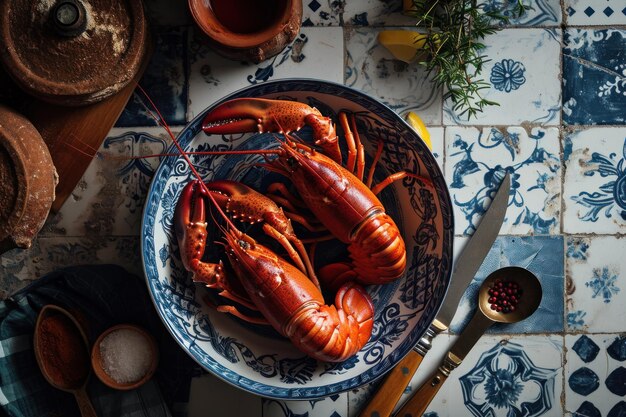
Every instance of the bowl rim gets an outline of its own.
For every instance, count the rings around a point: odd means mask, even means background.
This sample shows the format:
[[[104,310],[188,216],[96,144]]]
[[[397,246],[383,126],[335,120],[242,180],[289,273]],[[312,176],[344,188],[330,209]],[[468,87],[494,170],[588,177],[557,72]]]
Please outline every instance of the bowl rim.
[[[275,399],[314,399],[321,398],[337,393],[355,389],[377,380],[385,375],[413,349],[435,318],[444,300],[450,284],[453,263],[454,227],[454,215],[451,195],[443,173],[427,145],[415,130],[395,111],[379,99],[361,91],[337,82],[311,78],[283,78],[243,87],[214,101],[199,112],[191,121],[187,122],[178,134],[177,139],[181,138],[204,118],[207,112],[224,102],[236,98],[285,93],[296,91],[301,92],[326,93],[319,88],[342,89],[384,108],[398,121],[420,138],[420,143],[416,146],[424,148],[423,156],[427,159],[426,165],[436,173],[431,179],[444,192],[439,196],[441,203],[441,211],[449,215],[443,226],[442,240],[444,240],[440,275],[445,287],[442,292],[439,301],[424,318],[425,325],[420,333],[411,340],[405,340],[396,350],[404,349],[402,353],[395,356],[393,360],[388,357],[380,363],[369,368],[362,374],[343,381],[324,386],[287,388],[278,387],[253,380],[230,369],[210,357],[208,359],[212,366],[202,363],[186,345],[176,333],[171,324],[161,313],[150,282],[150,275],[146,268],[146,253],[147,241],[146,228],[149,224],[149,196],[153,194],[158,175],[168,158],[178,158],[173,156],[168,156],[161,161],[151,180],[142,214],[140,245],[143,270],[151,299],[159,317],[172,337],[190,357],[204,369],[229,384],[254,394]],[[373,368],[383,370],[372,376]],[[288,88],[281,88],[281,85],[292,85]],[[258,90],[271,90],[257,93]]]

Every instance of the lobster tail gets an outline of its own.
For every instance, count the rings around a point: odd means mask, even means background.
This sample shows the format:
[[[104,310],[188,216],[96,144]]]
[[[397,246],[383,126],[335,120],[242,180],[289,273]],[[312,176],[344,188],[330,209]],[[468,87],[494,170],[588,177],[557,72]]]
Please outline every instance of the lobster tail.
[[[295,346],[305,353],[320,360],[330,362],[341,362],[356,354],[369,340],[373,327],[374,309],[371,299],[364,288],[354,283],[347,283],[340,288],[335,297],[335,305],[309,305],[295,315],[285,328],[285,335],[291,339]]]
[[[318,272],[318,277],[325,287],[331,290],[335,290],[347,282],[355,281],[365,285],[373,285],[390,283],[400,277],[406,269],[406,253],[405,244],[399,231],[392,218],[383,212],[377,211],[359,226],[351,243],[348,247],[352,263],[344,262],[332,263],[324,266]]]
[[[391,282],[400,277],[404,273],[406,266],[406,250],[404,241],[395,223],[391,217],[383,212],[378,212],[363,223],[356,233],[355,238],[348,248],[355,267],[354,270],[358,277],[358,281],[364,285],[375,284],[385,284]]]

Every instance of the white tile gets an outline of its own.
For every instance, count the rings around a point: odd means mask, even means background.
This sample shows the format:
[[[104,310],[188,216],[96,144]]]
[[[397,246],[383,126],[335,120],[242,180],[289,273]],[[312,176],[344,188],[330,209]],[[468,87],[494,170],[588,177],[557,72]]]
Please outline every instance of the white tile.
[[[568,233],[586,233],[590,231],[601,234],[625,233],[626,227],[626,128],[605,128],[599,127],[575,131],[566,135],[564,142],[564,163],[566,167],[564,178],[564,216],[563,221],[564,231]]]
[[[561,50],[561,29],[510,28],[502,30],[485,38],[486,49],[481,52],[489,61],[484,64],[481,76],[485,81],[490,82],[491,87],[481,93],[486,99],[497,102],[500,106],[488,106],[474,118],[468,121],[466,115],[461,116],[453,110],[449,99],[444,104],[444,124],[505,125],[532,123],[547,125],[558,125],[560,121],[561,97],[561,85],[559,77],[561,64],[560,54]]]
[[[567,242],[566,263],[568,282],[567,289],[567,321],[570,331],[616,332],[623,331],[624,327],[623,319],[626,315],[626,294],[625,285],[626,269],[623,259],[626,249],[626,240],[611,236],[602,237],[574,238],[568,238]]]
[[[450,375],[427,409],[425,416],[452,417],[479,416],[490,415],[500,417],[511,415],[520,415],[525,406],[535,412],[529,415],[557,417],[563,415],[560,399],[562,388],[562,338],[557,336],[519,336],[507,338],[484,336],[477,343],[459,366]],[[419,388],[423,382],[428,382],[434,369],[421,368],[411,382],[411,392]],[[458,339],[452,336],[446,343],[443,353]],[[410,397],[411,393],[403,395],[402,404]],[[435,368],[428,358],[429,366]],[[440,364],[438,354],[436,364]]]
[[[520,17],[513,13],[518,2],[508,1],[504,2],[499,0],[481,0],[477,3],[483,5],[484,9],[488,11],[496,11],[510,17],[510,25],[523,26],[555,26],[560,24],[562,19],[561,5],[559,0],[522,0],[522,4],[526,6],[531,6]]]
[[[303,401],[283,400],[263,399],[263,416],[280,417],[302,416],[339,417],[348,417],[348,397],[347,393],[341,393],[318,399]]]
[[[613,416],[622,415],[615,410],[621,409],[622,414],[626,409],[621,392],[624,388],[624,377],[623,358],[615,355],[613,349],[618,348],[623,350],[624,342],[623,336],[606,334],[595,334],[593,335],[565,335],[565,344],[567,355],[565,370],[565,407],[567,411],[588,416],[599,410],[601,416]]]
[[[377,38],[380,28],[348,28],[346,38],[347,57],[345,79],[345,85],[362,91],[380,100],[397,112],[401,114],[412,111],[418,114],[427,125],[441,125],[441,104],[442,100],[441,91],[434,86],[424,67],[416,62],[409,64],[396,60],[386,48],[379,44]]]
[[[276,56],[258,64],[237,62],[221,57],[206,46],[195,45],[191,61],[189,118],[192,118],[214,102],[245,87],[271,80],[287,78],[309,78],[320,79],[339,83],[343,83],[343,30],[339,27],[307,27],[302,29],[299,36],[284,50]]]
[[[343,15],[344,23],[348,25],[370,26],[414,26],[417,18],[405,15],[402,12],[402,0],[389,0],[385,1],[375,0],[346,0]]]
[[[622,25],[626,24],[626,3],[622,0],[564,0],[564,8],[568,25]]]
[[[133,157],[163,153],[172,142],[162,127],[144,127],[134,131],[114,127],[105,139],[96,156],[92,161],[75,189],[56,215],[50,216],[42,231],[43,236],[59,235],[70,236],[135,236],[139,234],[144,203],[152,176],[159,163],[159,158],[131,159]]]
[[[533,128],[529,130],[516,126],[504,128],[447,127],[445,135],[446,153],[445,174],[455,208],[455,234],[471,234],[476,226],[478,221],[490,203],[492,196],[504,175],[505,170],[512,172],[511,191],[505,222],[500,232],[502,234],[553,234],[559,232],[560,206],[560,167],[559,132],[557,128]]]

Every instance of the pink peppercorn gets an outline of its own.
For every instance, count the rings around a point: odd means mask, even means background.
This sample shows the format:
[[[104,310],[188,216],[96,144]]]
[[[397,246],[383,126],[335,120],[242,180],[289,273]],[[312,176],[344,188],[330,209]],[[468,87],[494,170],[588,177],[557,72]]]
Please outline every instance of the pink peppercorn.
[[[506,281],[498,279],[492,285],[488,291],[489,297],[488,301],[491,309],[505,314],[510,312],[515,311],[521,297],[522,291],[516,281]]]

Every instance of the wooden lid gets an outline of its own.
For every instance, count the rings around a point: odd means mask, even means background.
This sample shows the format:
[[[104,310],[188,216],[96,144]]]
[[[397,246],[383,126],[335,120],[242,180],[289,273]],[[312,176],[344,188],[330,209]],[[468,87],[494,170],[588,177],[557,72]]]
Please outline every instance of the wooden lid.
[[[76,106],[99,101],[117,92],[131,81],[138,71],[145,52],[148,30],[141,0],[5,0],[0,3],[0,59],[7,72],[24,91],[51,103]]]
[[[0,253],[16,247],[29,248],[32,241],[43,225],[54,199],[54,193],[58,178],[49,152],[40,134],[27,119],[7,107],[0,105],[0,196]]]

